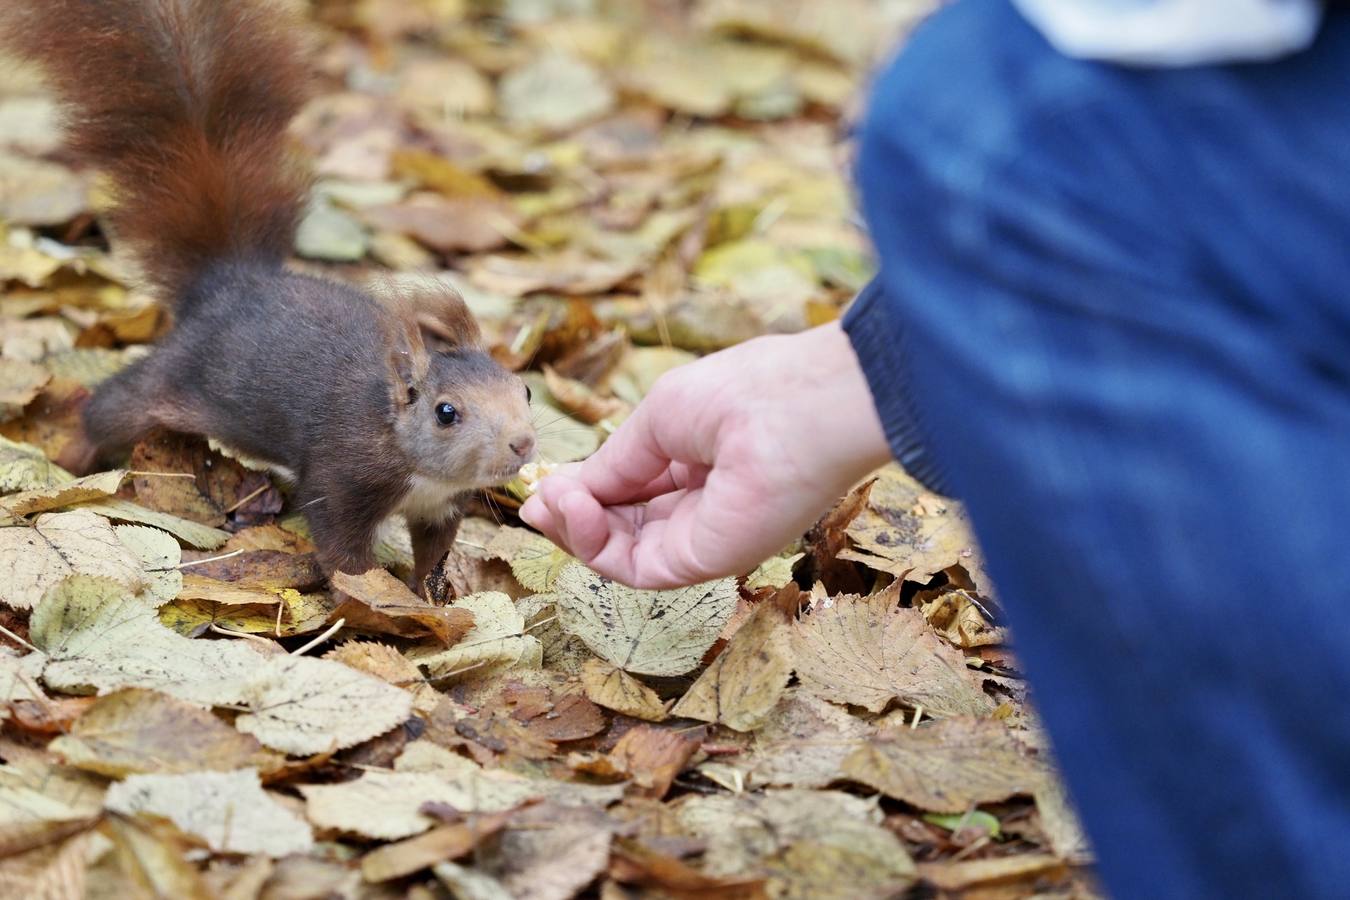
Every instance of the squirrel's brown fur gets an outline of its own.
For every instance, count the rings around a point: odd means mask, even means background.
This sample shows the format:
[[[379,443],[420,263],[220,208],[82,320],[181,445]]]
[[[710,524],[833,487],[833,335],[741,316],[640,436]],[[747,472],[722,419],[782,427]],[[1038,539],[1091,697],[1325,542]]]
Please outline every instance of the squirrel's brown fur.
[[[457,495],[508,478],[534,451],[525,385],[484,353],[477,325],[459,295],[442,286],[375,297],[346,284],[296,274],[283,268],[306,197],[306,178],[288,152],[286,128],[305,96],[308,77],[299,26],[270,0],[2,0],[0,46],[42,64],[68,114],[68,145],[79,161],[106,169],[114,185],[113,238],[130,247],[150,282],[174,312],[174,326],[150,355],[101,384],[85,409],[85,431],[103,455],[123,451],[156,427],[207,435],[289,472],[326,568],[358,573],[375,565],[371,544],[380,521],[396,511],[406,514],[412,531],[418,576],[425,575],[450,545],[459,519]]]

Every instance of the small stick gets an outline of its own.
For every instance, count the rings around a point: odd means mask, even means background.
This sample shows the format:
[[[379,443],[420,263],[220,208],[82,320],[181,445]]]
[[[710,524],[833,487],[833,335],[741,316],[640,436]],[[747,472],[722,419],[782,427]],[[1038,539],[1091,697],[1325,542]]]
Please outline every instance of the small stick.
[[[192,473],[184,473],[162,472],[132,470],[127,472],[128,476],[135,477],[155,477],[178,478],[190,478],[195,479],[196,475]]]
[[[39,648],[34,645],[3,626],[0,626],[0,633],[21,645],[36,652],[40,652]]]
[[[300,656],[329,639],[331,637],[345,625],[345,618],[339,618],[332,626],[316,637],[301,647],[291,652],[291,656]]]
[[[269,482],[264,484],[223,511],[227,515],[236,511],[249,502],[262,494],[272,486]]]
[[[210,630],[227,636],[241,638],[270,647],[275,645],[267,639],[260,636],[240,631],[229,629],[212,622],[208,626]]]
[[[155,572],[173,571],[186,568],[197,565],[209,563],[228,559],[246,552],[242,549],[228,553],[197,560],[186,561],[176,565],[162,568],[157,568],[149,570]]]

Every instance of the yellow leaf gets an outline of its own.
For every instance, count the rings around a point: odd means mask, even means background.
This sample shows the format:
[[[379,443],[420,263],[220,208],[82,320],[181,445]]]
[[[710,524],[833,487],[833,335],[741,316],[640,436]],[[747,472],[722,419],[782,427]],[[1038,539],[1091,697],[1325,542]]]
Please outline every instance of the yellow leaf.
[[[589,659],[583,666],[580,676],[587,698],[599,705],[635,718],[651,721],[661,721],[667,718],[665,705],[652,689],[622,670],[600,659]]]
[[[94,575],[114,579],[132,591],[139,591],[147,584],[140,562],[119,540],[108,520],[84,509],[70,512],[42,514],[34,524],[0,528],[0,601],[20,610],[34,607],[47,591],[72,574]]]

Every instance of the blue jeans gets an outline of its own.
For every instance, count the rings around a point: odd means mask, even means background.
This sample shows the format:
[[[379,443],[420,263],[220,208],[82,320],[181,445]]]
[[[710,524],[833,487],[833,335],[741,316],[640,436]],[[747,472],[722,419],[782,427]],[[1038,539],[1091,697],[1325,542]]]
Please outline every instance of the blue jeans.
[[[918,470],[945,482],[968,504],[1064,772],[1098,852],[1101,875],[1114,897],[1350,897],[1350,14],[1332,13],[1315,48],[1276,63],[1145,71],[1068,59],[1058,54],[1002,0],[962,0],[927,22],[878,83],[861,142],[861,195],[882,263],[879,281],[845,319],[897,453]]]

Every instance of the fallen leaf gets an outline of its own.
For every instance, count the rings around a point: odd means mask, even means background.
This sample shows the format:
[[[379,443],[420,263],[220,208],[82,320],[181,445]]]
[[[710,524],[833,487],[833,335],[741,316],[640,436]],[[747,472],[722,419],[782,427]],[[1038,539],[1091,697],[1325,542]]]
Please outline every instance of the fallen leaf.
[[[183,900],[215,900],[188,854],[199,852],[201,841],[179,830],[171,821],[148,814],[133,816],[110,814],[100,829],[100,834],[111,841],[114,852],[102,855],[90,870],[88,879],[98,890],[112,896],[174,897]]]
[[[1003,723],[989,719],[953,718],[928,723],[916,728],[894,728],[864,742],[844,761],[842,772],[850,778],[927,811],[962,814],[976,805],[1001,801],[1015,795],[1030,795],[1040,787],[1045,777],[1044,767],[1030,757]]]
[[[558,574],[575,559],[539,534],[524,529],[505,526],[497,530],[486,550],[489,556],[506,561],[510,566],[514,576],[527,590],[542,593],[551,591]]]
[[[783,694],[792,673],[793,661],[788,625],[781,612],[773,604],[761,603],[737,632],[730,643],[671,710],[671,714],[721,724],[738,731],[752,731],[763,725]]]
[[[448,608],[473,614],[473,626],[454,647],[431,653],[419,653],[410,657],[433,678],[445,678],[460,674],[478,680],[518,665],[539,667],[543,651],[534,636],[524,634],[525,620],[508,595],[492,592],[485,592],[458,599]]]
[[[1041,826],[1056,857],[1073,865],[1088,865],[1094,862],[1094,853],[1063,782],[1054,774],[1047,774],[1033,792]]]
[[[47,458],[40,448],[0,436],[0,494],[8,494],[20,491],[39,490],[70,482],[74,477]]]
[[[51,379],[52,375],[47,369],[34,363],[15,359],[0,357],[0,421],[5,421],[22,414],[25,408],[36,398]]]
[[[67,764],[116,779],[131,774],[181,774],[202,771],[231,771],[247,767],[265,769],[276,766],[281,759],[265,752],[256,739],[240,733],[207,710],[160,693],[131,688],[100,698],[73,723],[68,734],[56,738],[47,748]]]
[[[352,746],[379,735],[406,721],[413,711],[411,694],[340,663],[300,656],[269,656],[244,686],[242,699],[249,711],[234,720],[237,730],[255,736],[264,746],[295,755],[310,755]]]
[[[125,470],[111,470],[48,486],[23,491],[0,499],[0,507],[15,516],[26,516],[34,513],[59,509],[63,507],[98,498],[112,496],[117,492],[126,474]]]
[[[642,796],[659,799],[665,796],[674,780],[685,768],[702,742],[703,735],[700,730],[676,730],[643,724],[626,731],[609,755],[617,770],[627,773]]]
[[[762,794],[687,796],[675,806],[680,823],[689,833],[708,842],[703,871],[718,876],[761,874],[769,878],[769,895],[779,897],[829,897],[890,896],[901,893],[915,878],[915,867],[898,838],[880,824],[882,816],[875,804],[841,792],[794,790],[769,790]]]
[[[376,568],[358,576],[337,571],[331,578],[333,587],[347,595],[347,599],[330,615],[331,619],[344,618],[348,628],[412,638],[430,636],[447,645],[456,643],[474,628],[474,614],[462,606],[440,607],[430,604],[385,570]]]
[[[505,74],[499,84],[498,109],[507,120],[519,126],[559,131],[574,127],[608,112],[615,103],[614,91],[595,68],[567,53],[552,51],[541,54],[523,66]]]
[[[411,697],[404,691],[338,663],[285,655],[265,657],[239,642],[201,641],[182,637],[160,624],[153,608],[108,579],[74,575],[56,586],[34,613],[30,638],[49,658],[42,679],[53,688],[73,689],[91,686],[103,692],[132,687],[156,690],[193,703],[246,708],[234,723],[240,731],[252,734],[268,747],[290,753],[308,755],[355,745],[405,722],[411,710]]]
[[[0,601],[18,609],[33,608],[50,589],[72,574],[94,575],[113,579],[134,592],[146,587],[146,580],[139,561],[119,540],[108,520],[86,510],[41,514],[34,524],[0,528]]]
[[[618,667],[599,659],[590,659],[583,666],[580,677],[588,698],[597,704],[635,718],[656,722],[667,718],[665,705],[653,690]]]
[[[870,735],[874,729],[864,721],[798,687],[790,690],[755,733],[750,752],[744,763],[753,784],[810,788],[824,787],[842,779],[842,763],[854,750],[858,742]]]
[[[997,883],[998,887],[1007,890],[1025,891],[1029,895],[1040,893],[1040,880],[1062,868],[1065,863],[1053,856],[1041,853],[999,858],[964,860],[945,860],[919,864],[918,870],[923,879],[943,891],[964,892],[982,885]]]
[[[882,470],[868,497],[868,506],[848,525],[847,533],[855,548],[841,552],[839,558],[856,561],[894,576],[923,583],[939,572],[954,565],[961,565],[984,591],[993,587],[985,573],[982,559],[964,510],[956,503],[926,492],[897,466],[889,466]]]
[[[80,833],[55,843],[48,844],[18,855],[0,859],[0,896],[41,900],[83,900],[86,896],[88,862],[93,835],[83,828]]]
[[[400,842],[383,846],[367,854],[361,861],[362,874],[366,882],[377,883],[407,876],[440,862],[460,858],[475,849],[481,842],[499,832],[508,820],[509,816],[499,813],[480,816],[472,816],[466,821],[441,826]]]
[[[191,546],[206,550],[216,550],[228,540],[230,533],[172,515],[151,510],[129,501],[114,497],[80,504],[79,509],[105,516],[111,519],[128,523],[143,524],[169,532]]]
[[[108,810],[128,815],[146,812],[167,818],[183,831],[200,838],[214,851],[226,853],[263,854],[274,857],[307,852],[314,846],[309,825],[262,790],[256,770],[243,769],[230,772],[201,772],[186,774],[135,774],[111,786],[105,799]]]
[[[388,645],[365,641],[347,641],[324,654],[323,659],[343,664],[406,690],[412,694],[414,710],[424,714],[429,713],[441,701],[441,695],[429,685],[417,666],[396,649]]]
[[[181,568],[181,549],[177,541],[165,532],[144,526],[128,525],[118,525],[113,527],[118,539],[139,561],[145,579],[146,587],[142,595],[154,605],[159,606],[172,600],[182,588],[184,578]]]
[[[830,598],[796,623],[791,631],[797,674],[805,688],[830,701],[858,705],[876,713],[895,698],[939,716],[982,715],[991,712],[995,705],[967,670],[962,654],[935,636],[917,610],[897,607],[898,591],[888,590],[864,599],[855,595]]]
[[[604,578],[578,563],[563,569],[556,582],[558,615],[564,629],[582,639],[598,656],[630,672],[653,675],[680,675],[695,669],[735,609],[737,594],[734,579],[725,579],[679,590],[665,591],[637,591]]]

